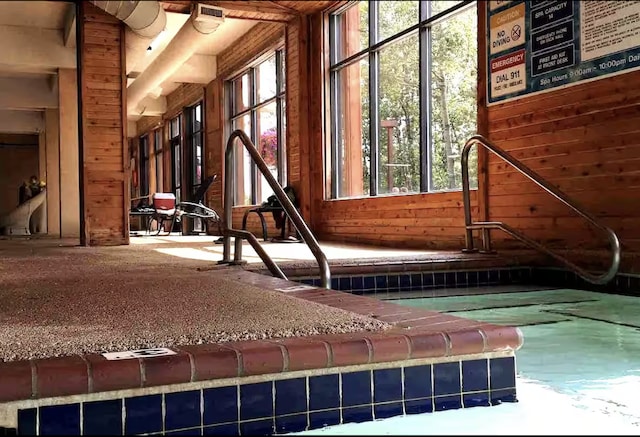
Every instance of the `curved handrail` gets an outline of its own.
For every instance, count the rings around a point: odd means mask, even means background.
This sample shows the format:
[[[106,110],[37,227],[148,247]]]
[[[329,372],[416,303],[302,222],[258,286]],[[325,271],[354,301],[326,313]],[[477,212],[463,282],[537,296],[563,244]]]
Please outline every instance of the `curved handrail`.
[[[223,262],[230,262],[230,240],[232,235],[236,236],[246,235],[243,231],[231,229],[234,186],[235,181],[231,170],[233,166],[234,141],[237,137],[241,141],[272,189],[287,215],[292,221],[303,239],[316,259],[320,270],[322,287],[329,289],[331,280],[329,265],[328,261],[317,241],[297,210],[281,186],[273,176],[251,140],[241,129],[232,132],[227,141],[225,152],[225,175],[224,198],[224,235]],[[240,239],[235,238],[234,257],[237,262],[241,259],[242,243]],[[274,263],[265,261],[266,251],[258,252],[265,263],[271,270]],[[284,277],[281,271],[277,276]]]
[[[615,277],[619,267],[621,258],[621,249],[619,239],[613,230],[602,224],[593,216],[581,208],[564,193],[548,183],[538,174],[481,135],[473,135],[464,145],[461,157],[463,197],[465,225],[466,230],[465,237],[467,250],[473,250],[473,229],[500,229],[528,244],[548,254],[568,266],[587,281],[596,284],[605,284]],[[600,275],[594,275],[579,267],[570,261],[531,239],[519,233],[512,228],[500,222],[472,222],[470,201],[469,184],[468,157],[471,147],[477,144],[481,145],[512,165],[520,172],[593,225],[606,233],[612,250],[612,258],[610,267],[606,272]]]

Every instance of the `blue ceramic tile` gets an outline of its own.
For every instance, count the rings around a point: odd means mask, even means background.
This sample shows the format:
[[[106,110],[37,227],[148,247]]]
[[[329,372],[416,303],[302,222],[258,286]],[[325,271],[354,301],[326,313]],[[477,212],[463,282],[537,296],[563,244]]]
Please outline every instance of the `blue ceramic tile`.
[[[18,435],[36,435],[37,433],[36,425],[37,421],[37,408],[31,408],[29,409],[22,409],[18,410],[18,426],[17,431]]]
[[[200,391],[189,391],[185,392],[169,393],[165,394],[165,430],[171,430],[196,427],[201,425],[200,403]]]
[[[498,405],[504,402],[510,403],[517,402],[516,391],[515,387],[509,389],[505,389],[493,391],[490,392],[490,397],[491,405]]]
[[[532,272],[530,268],[525,268],[520,270],[520,277],[522,282],[525,283],[531,280],[532,274]]]
[[[339,280],[336,278],[332,278],[331,281],[331,289],[335,290],[339,290]]]
[[[272,382],[263,382],[259,383],[240,385],[240,421],[246,420],[272,417],[274,413]]]
[[[435,284],[434,280],[434,276],[433,272],[422,273],[422,287],[425,288],[432,288]]]
[[[339,285],[339,289],[342,290],[351,290],[351,278],[349,277],[340,277],[342,278],[338,278]]]
[[[306,378],[297,378],[295,379],[283,380],[275,381],[275,389],[276,393],[275,406],[275,412],[276,416],[303,412],[307,411],[307,403],[306,382]]]
[[[364,286],[364,281],[363,276],[353,276],[351,279],[351,284],[352,290],[356,291],[357,290],[362,290]]]
[[[312,285],[315,286],[321,286],[321,279],[319,278],[314,278],[313,281]]]
[[[238,390],[238,386],[227,386],[208,389],[203,390],[204,402],[204,408],[203,421],[204,425],[208,425],[239,421]]]
[[[499,280],[500,284],[506,285],[511,283],[511,277],[510,270],[508,269],[502,269],[500,270],[499,271]]]
[[[74,403],[76,404],[58,405],[40,407],[39,412],[39,435],[80,435],[80,403]]]
[[[313,285],[313,279],[302,279],[297,282],[299,282],[306,285]]]
[[[0,427],[0,436],[9,437],[18,435],[17,433],[17,429],[15,428]]]
[[[445,286],[448,287],[456,287],[456,273],[454,272],[446,272],[445,275]]]
[[[235,436],[240,435],[239,428],[239,423],[229,423],[227,424],[219,425],[204,427],[203,430],[203,435],[208,435],[231,436]]]
[[[366,290],[375,290],[376,283],[375,278],[376,277],[370,276],[366,276],[364,277],[363,278],[363,289]]]
[[[479,406],[490,406],[489,396],[489,392],[479,392],[481,393],[463,394],[463,408],[467,408]]]
[[[202,432],[201,428],[193,428],[191,429],[187,429],[172,431],[166,431],[162,434],[164,435],[179,436],[201,436]]]
[[[434,397],[434,407],[435,411],[442,411],[447,410],[458,409],[462,408],[462,400],[461,393],[457,395],[453,395],[438,397]]]
[[[309,430],[318,429],[327,426],[340,424],[340,411],[336,409],[332,410],[329,410],[313,412],[309,412]]]
[[[404,274],[399,276],[399,287],[400,291],[410,291],[411,289],[411,275],[407,274]]]
[[[496,358],[490,359],[490,386],[491,390],[497,390],[515,387],[516,382],[515,367],[515,361],[514,357],[505,357],[503,358]]]
[[[388,278],[388,285],[387,290],[391,292],[395,292],[399,290],[399,279],[398,275],[389,275]]]
[[[360,405],[371,404],[372,400],[371,385],[371,371],[358,371],[360,372],[342,373],[342,406],[347,407]]]
[[[421,366],[404,367],[404,399],[412,399],[423,398],[432,396],[432,384],[431,365],[419,365]]]
[[[433,275],[433,283],[434,287],[441,288],[445,287],[446,284],[445,279],[445,274],[442,272],[434,272]]]
[[[438,396],[442,395],[457,394],[461,393],[460,368],[460,362],[452,362],[450,363],[440,363],[434,364],[433,372],[434,374],[434,395]]]
[[[413,400],[404,400],[405,412],[407,414],[416,414],[429,413],[433,412],[432,398],[425,398],[427,399]]]
[[[467,274],[467,281],[468,287],[473,287],[478,286],[478,272],[476,271],[468,271]]]
[[[122,426],[122,399],[117,399],[113,400],[88,402],[83,403],[83,435],[122,435],[123,431]]]
[[[374,403],[397,401],[402,400],[402,369],[398,368],[387,369],[373,370],[374,388]]]
[[[276,417],[275,421],[276,433],[282,433],[299,432],[307,430],[307,413],[304,414],[298,414],[280,417]]]
[[[380,275],[375,277],[376,290],[387,291],[388,287],[387,275]]]
[[[456,272],[455,275],[455,279],[456,287],[466,287],[468,286],[467,273],[466,271],[462,271],[460,272]]]
[[[403,415],[403,409],[402,402],[393,402],[395,403],[379,404],[374,404],[374,413],[375,419],[381,419],[393,417]]]
[[[273,419],[267,419],[265,420],[261,420],[242,422],[240,424],[240,434],[242,435],[257,436],[255,435],[266,436],[271,436],[274,432]]]
[[[476,360],[462,361],[462,392],[481,391],[487,391],[489,387],[488,374],[488,359],[480,359]]]
[[[129,398],[125,398],[125,407],[126,411],[125,422],[125,435],[158,432],[162,431],[162,395],[148,395]]]
[[[368,422],[373,420],[372,405],[366,406],[346,408],[342,410],[343,423],[353,423]]]
[[[486,270],[482,270],[478,272],[478,277],[479,285],[485,285],[489,283],[489,272]]]
[[[489,270],[488,275],[488,279],[490,284],[498,284],[500,281],[499,270],[494,270],[496,269],[492,270]]]
[[[422,282],[423,284],[422,278],[422,274],[420,273],[413,273],[415,274],[411,274],[410,278],[411,284],[411,289],[414,290],[420,290],[422,287]]]
[[[331,374],[329,375],[317,376],[309,377],[309,411],[340,408],[339,381],[339,374]]]

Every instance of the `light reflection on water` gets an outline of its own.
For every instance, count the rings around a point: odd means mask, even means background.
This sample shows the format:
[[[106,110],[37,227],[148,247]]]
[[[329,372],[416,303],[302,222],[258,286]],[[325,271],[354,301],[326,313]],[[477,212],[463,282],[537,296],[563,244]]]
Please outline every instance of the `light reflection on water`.
[[[450,312],[455,315],[488,322],[520,326],[524,335],[524,345],[517,353],[517,386],[519,403],[485,408],[475,408],[393,418],[369,423],[340,425],[307,432],[333,435],[348,434],[352,435],[506,434],[640,434],[640,409],[636,407],[640,384],[640,298],[573,290],[547,290],[535,292],[398,300],[394,302],[404,305]]]

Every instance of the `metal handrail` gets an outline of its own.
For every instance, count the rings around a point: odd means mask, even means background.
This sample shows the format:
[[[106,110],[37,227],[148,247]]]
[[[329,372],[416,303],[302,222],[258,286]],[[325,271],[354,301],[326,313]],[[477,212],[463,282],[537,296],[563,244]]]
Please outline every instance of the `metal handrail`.
[[[235,237],[234,254],[234,263],[240,263],[242,259],[242,238],[246,239],[253,247],[274,276],[287,279],[284,274],[263,249],[257,239],[252,233],[242,230],[232,229],[232,212],[235,181],[233,174],[234,140],[238,138],[243,144],[260,171],[267,181],[289,218],[294,224],[296,228],[318,262],[321,278],[321,283],[324,288],[330,289],[331,278],[328,260],[319,245],[316,239],[295,207],[278,182],[271,173],[252,141],[241,129],[232,132],[227,142],[225,152],[225,170],[223,236],[224,246],[222,263],[231,263],[230,255],[231,237]]]
[[[584,279],[595,284],[605,284],[615,277],[619,267],[621,258],[621,249],[619,239],[613,230],[602,224],[593,216],[580,207],[565,194],[545,181],[542,177],[506,152],[481,135],[474,135],[465,143],[461,157],[463,199],[464,207],[466,251],[475,251],[474,246],[472,231],[478,229],[482,230],[483,251],[491,251],[489,229],[500,229],[505,232],[554,258],[567,266]],[[539,243],[520,233],[514,229],[501,222],[472,222],[470,201],[469,182],[468,157],[471,147],[477,144],[481,145],[512,165],[520,172],[593,225],[606,233],[612,250],[612,260],[609,269],[601,275],[595,275],[585,270]]]

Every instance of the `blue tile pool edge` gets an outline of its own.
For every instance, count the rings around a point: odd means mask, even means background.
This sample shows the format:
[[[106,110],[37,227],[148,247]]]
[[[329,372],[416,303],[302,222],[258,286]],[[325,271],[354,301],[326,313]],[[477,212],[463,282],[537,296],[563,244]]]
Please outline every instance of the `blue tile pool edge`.
[[[179,433],[183,434],[260,435],[278,434],[317,429],[330,425],[366,421],[408,414],[426,413],[448,409],[495,405],[505,402],[517,402],[515,383],[515,356],[509,355],[427,363],[404,362],[392,367],[364,369],[350,369],[335,373],[311,374],[285,379],[256,381],[255,377],[238,379],[237,384],[172,391],[177,387],[165,386],[160,394],[156,388],[153,393],[106,400],[89,400],[89,396],[74,396],[81,401],[66,404],[58,402],[52,405],[45,400],[33,401],[37,406],[17,409],[17,429],[0,428],[0,435],[44,435],[47,431],[72,435],[85,434],[95,428],[103,416],[115,418],[121,412],[119,420],[108,420],[105,429],[110,435]],[[173,398],[185,400],[182,404],[170,407]],[[291,399],[305,400],[302,405]]]

